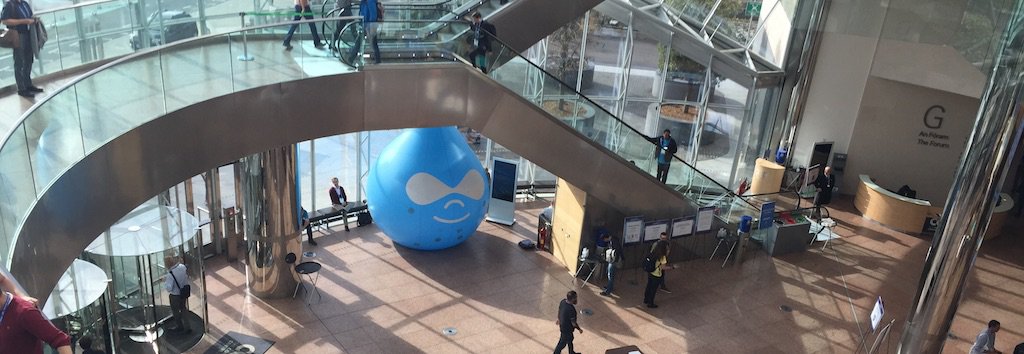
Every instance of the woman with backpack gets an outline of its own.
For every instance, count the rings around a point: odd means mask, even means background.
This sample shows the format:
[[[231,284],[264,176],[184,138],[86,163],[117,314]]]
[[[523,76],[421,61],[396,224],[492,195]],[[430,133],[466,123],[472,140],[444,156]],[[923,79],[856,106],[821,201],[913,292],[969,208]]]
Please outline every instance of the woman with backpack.
[[[654,303],[655,296],[663,280],[663,270],[675,268],[667,264],[667,257],[669,253],[669,242],[664,240],[658,240],[655,244],[653,249],[643,262],[644,269],[648,274],[648,280],[644,295],[644,302],[648,308],[656,308],[659,306]]]

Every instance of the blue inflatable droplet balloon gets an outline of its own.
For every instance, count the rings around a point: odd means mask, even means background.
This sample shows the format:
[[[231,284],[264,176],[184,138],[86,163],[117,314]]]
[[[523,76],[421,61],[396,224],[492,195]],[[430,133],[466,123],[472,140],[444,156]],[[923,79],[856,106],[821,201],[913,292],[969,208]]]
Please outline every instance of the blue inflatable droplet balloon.
[[[490,196],[490,186],[484,171],[477,157],[469,148],[464,138],[455,127],[407,129],[382,150],[375,164],[371,167],[366,185],[367,200],[370,211],[378,227],[397,244],[418,250],[439,250],[457,245],[472,236],[485,216],[487,202]]]

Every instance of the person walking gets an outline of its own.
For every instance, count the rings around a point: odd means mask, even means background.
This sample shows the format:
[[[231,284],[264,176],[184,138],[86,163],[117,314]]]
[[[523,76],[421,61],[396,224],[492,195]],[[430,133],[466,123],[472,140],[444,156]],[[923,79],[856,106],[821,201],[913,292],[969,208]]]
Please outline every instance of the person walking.
[[[995,349],[995,344],[996,334],[1001,328],[1000,322],[996,320],[992,320],[988,322],[987,328],[980,332],[970,350],[970,354],[1002,354],[1002,352]]]
[[[360,5],[359,14],[362,18],[363,27],[365,32],[366,40],[370,42],[374,53],[374,63],[381,64],[381,59],[378,40],[379,21],[383,19],[384,12],[383,5],[377,0],[360,0]],[[349,62],[355,64],[355,60],[362,46],[363,36],[357,36],[355,45],[351,49],[349,57]]]
[[[184,316],[188,311],[187,306],[187,300],[186,287],[190,288],[190,280],[187,274],[187,268],[178,257],[172,256],[167,256],[164,260],[168,273],[166,277],[164,286],[169,296],[169,303],[172,315],[172,321],[177,327],[169,329],[172,332],[188,334],[192,333]]]
[[[293,19],[294,21],[298,21],[304,18],[309,20],[314,19],[312,11],[309,4],[309,0],[295,0],[294,11],[295,9],[296,14]],[[321,50],[324,46],[318,33],[316,28],[316,24],[311,22],[312,23],[308,23],[314,42],[314,47]],[[292,48],[290,42],[299,24],[296,23],[291,25],[284,39],[283,45],[289,52]]]
[[[660,240],[655,243],[654,249],[649,256],[654,262],[654,270],[648,273],[648,281],[645,289],[644,298],[644,302],[648,308],[656,308],[659,306],[654,303],[655,296],[663,279],[663,271],[674,267],[667,264],[667,258],[669,251],[669,242],[664,240]]]
[[[0,22],[17,33],[19,45],[13,49],[13,66],[18,95],[27,98],[32,98],[38,93],[42,93],[42,89],[33,85],[31,75],[32,66],[34,61],[33,56],[35,45],[32,40],[31,29],[36,22],[31,6],[25,0],[7,0],[0,12]]]
[[[669,129],[665,129],[661,137],[656,137],[648,138],[648,140],[656,144],[654,152],[654,157],[657,163],[657,172],[656,177],[660,182],[665,183],[667,182],[667,177],[671,162],[674,155],[678,149],[678,143],[671,137],[671,133]]]
[[[575,306],[578,301],[578,294],[574,291],[569,291],[564,299],[559,303],[558,318],[555,324],[559,326],[560,332],[560,336],[559,341],[554,349],[554,354],[560,354],[567,345],[570,354],[580,354],[574,351],[573,345],[574,335],[573,331],[577,329],[581,335],[583,331],[579,326],[577,322],[577,314]]]
[[[50,346],[56,349],[59,354],[72,354],[71,341],[69,336],[55,327],[49,320],[44,317],[36,305],[27,299],[5,291],[0,294],[0,352],[5,353],[32,354],[43,354],[42,342],[46,342]]]
[[[670,239],[667,232],[661,232],[659,236],[659,240],[667,243],[669,250],[665,253],[670,253],[671,249],[671,244]],[[664,292],[668,293],[672,293],[667,286],[667,279],[663,276],[662,276],[659,289]],[[653,252],[655,247],[657,246],[657,241],[654,245],[653,243],[649,252]]]
[[[340,35],[345,26],[352,22],[353,20],[344,19],[346,20],[337,20],[333,34],[329,43],[329,47],[332,51],[336,51],[341,54],[339,45],[341,41]],[[333,11],[337,17],[349,17],[353,15],[352,10],[352,0],[336,0]]]

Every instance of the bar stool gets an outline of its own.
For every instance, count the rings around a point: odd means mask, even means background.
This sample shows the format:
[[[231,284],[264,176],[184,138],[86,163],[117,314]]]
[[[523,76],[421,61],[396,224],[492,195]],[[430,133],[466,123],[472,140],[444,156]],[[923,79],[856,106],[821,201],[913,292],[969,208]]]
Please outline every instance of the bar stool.
[[[319,276],[319,271],[322,267],[321,263],[310,261],[303,262],[295,266],[295,270],[300,276],[300,281],[297,285],[293,293],[293,299],[297,294],[298,290],[301,285],[305,289],[304,283],[301,279],[303,275],[310,281],[312,288],[320,300],[322,300],[322,296],[316,286]],[[306,290],[307,304],[310,302],[313,292]]]
[[[738,243],[738,236],[731,233],[725,228],[721,228],[716,236],[718,242],[709,260],[712,260],[723,243],[729,243],[729,250],[722,264],[721,268],[724,268],[732,254],[735,248]]]

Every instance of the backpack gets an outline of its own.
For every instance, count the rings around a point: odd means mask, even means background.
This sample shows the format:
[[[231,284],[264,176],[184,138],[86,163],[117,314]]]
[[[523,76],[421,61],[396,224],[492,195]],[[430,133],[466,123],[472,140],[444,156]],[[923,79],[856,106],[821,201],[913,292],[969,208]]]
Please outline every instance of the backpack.
[[[656,269],[656,261],[649,255],[645,257],[643,262],[642,267],[645,272],[654,272]]]
[[[371,215],[368,210],[367,210],[357,214],[357,226],[363,226],[371,224],[373,220]]]
[[[534,249],[536,247],[535,246],[534,242],[528,239],[519,242],[518,245],[521,249],[528,250]]]
[[[188,284],[182,287],[178,282],[176,278],[173,273],[174,272],[168,271],[174,281],[175,285],[178,286],[179,290],[179,296],[187,300],[191,295],[191,286]]]
[[[605,261],[609,263],[613,263],[617,261],[617,258],[618,254],[616,249],[612,248],[608,248],[605,252]]]

